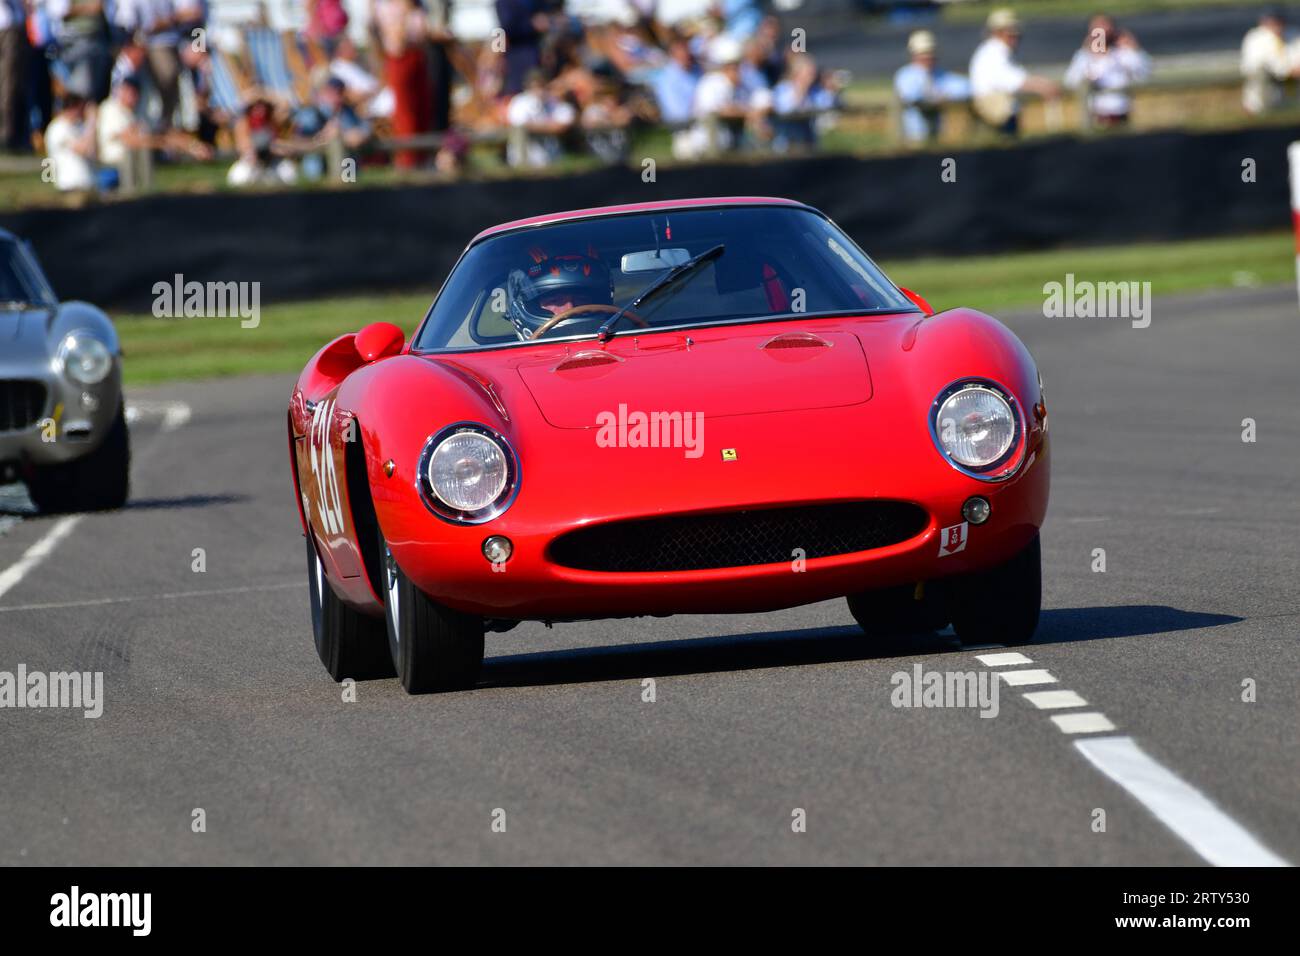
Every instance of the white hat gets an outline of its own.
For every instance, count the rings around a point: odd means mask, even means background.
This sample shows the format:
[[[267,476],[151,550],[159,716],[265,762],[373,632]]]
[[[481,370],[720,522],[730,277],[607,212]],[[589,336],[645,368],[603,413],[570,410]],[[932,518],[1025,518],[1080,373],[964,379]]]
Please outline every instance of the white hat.
[[[743,48],[740,41],[729,35],[723,34],[716,38],[709,47],[709,58],[716,65],[721,66],[738,63],[742,60]]]
[[[1018,31],[1021,23],[1013,9],[1006,7],[1001,7],[993,10],[989,15],[986,22],[986,27],[989,32],[996,32],[1006,30]]]
[[[929,30],[919,30],[912,33],[908,39],[907,48],[910,55],[918,55],[932,53],[936,51],[936,43],[934,35]]]

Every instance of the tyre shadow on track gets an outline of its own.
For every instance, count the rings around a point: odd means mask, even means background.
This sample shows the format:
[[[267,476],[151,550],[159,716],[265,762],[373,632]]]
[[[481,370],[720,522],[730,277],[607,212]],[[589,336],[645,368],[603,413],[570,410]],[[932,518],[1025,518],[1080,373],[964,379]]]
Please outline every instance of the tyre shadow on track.
[[[614,645],[488,658],[484,664],[479,687],[503,687],[592,682],[894,658],[961,651],[961,643],[949,633],[916,634],[883,641],[869,641],[856,626],[725,635],[695,639]],[[1044,610],[1033,646],[1088,640],[1146,636],[1219,626],[1243,620],[1231,615],[1184,611],[1165,606],[1135,605]]]

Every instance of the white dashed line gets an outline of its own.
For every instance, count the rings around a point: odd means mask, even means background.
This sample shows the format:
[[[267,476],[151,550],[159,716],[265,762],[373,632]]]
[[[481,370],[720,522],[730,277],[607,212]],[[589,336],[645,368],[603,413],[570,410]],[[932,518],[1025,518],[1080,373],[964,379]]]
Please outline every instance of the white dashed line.
[[[1026,669],[1017,671],[996,672],[998,677],[1010,686],[1025,686],[1029,685],[1057,683],[1057,679],[1045,669]]]
[[[1097,712],[1083,712],[1057,715],[1053,715],[1051,719],[1063,733],[1070,734],[1105,732],[1115,731],[1115,726],[1104,714]]]
[[[994,667],[1034,663],[1031,659],[1018,652],[999,653],[976,655],[976,659],[986,666]]]
[[[1050,690],[1024,693],[1023,697],[1038,709],[1054,709],[1087,706],[1087,701],[1073,690]]]
[[[1131,737],[1123,736],[1078,740],[1074,746],[1100,771],[1124,789],[1205,860],[1214,866],[1289,866],[1288,862],[1265,847],[1251,834],[1221,810],[1207,797],[1147,755]]]
[[[70,534],[81,519],[81,515],[72,515],[60,519],[39,539],[31,546],[16,563],[0,572],[0,598],[6,593],[23,580],[25,576],[42,563],[60,542]]]

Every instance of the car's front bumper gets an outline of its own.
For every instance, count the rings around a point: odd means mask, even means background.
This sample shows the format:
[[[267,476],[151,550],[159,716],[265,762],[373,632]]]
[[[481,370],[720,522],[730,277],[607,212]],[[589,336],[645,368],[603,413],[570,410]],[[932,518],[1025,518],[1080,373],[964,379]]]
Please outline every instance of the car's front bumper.
[[[873,589],[964,574],[1002,564],[1028,544],[1044,520],[1050,487],[1046,436],[1013,479],[996,483],[980,482],[945,466],[929,470],[931,481],[917,481],[915,473],[882,476],[871,490],[870,499],[911,501],[925,510],[929,520],[920,532],[896,544],[855,552],[798,561],[799,539],[791,539],[790,560],[767,564],[682,571],[618,572],[582,570],[557,563],[552,547],[554,540],[574,528],[531,513],[523,496],[503,517],[479,526],[454,526],[432,516],[389,501],[380,522],[392,527],[425,529],[427,534],[389,536],[394,556],[411,581],[437,601],[459,610],[494,618],[562,620],[687,613],[757,612],[812,603]],[[983,495],[992,505],[987,523],[967,526],[964,547],[941,551],[941,531],[963,523],[962,505],[972,495]],[[826,503],[864,498],[835,492],[813,501],[713,501],[707,507],[724,510]],[[504,535],[512,541],[513,556],[495,570],[482,554],[482,542],[490,535]],[[371,602],[363,579],[354,579],[353,603],[366,608]],[[620,514],[615,520],[662,515]]]
[[[0,362],[0,389],[7,382],[37,382],[44,388],[44,397],[35,422],[13,430],[5,430],[0,421],[0,468],[17,469],[20,473],[28,468],[54,465],[77,459],[96,448],[103,439],[117,414],[121,404],[121,358],[114,358],[114,368],[103,381],[93,386],[83,386],[70,381],[49,365],[39,366]]]

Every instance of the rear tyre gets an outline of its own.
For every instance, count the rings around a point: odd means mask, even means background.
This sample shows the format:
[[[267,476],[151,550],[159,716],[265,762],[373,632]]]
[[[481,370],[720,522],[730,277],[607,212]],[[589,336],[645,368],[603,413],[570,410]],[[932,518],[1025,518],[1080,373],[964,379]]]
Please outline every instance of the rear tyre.
[[[336,682],[349,678],[360,680],[394,676],[393,668],[387,652],[383,621],[357,612],[340,601],[330,586],[310,534],[306,538],[311,614],[316,651],[327,671]]]
[[[953,626],[962,643],[967,645],[996,643],[1013,646],[1030,643],[1033,639],[1039,618],[1041,603],[1041,553],[1039,536],[1035,534],[1033,540],[1018,554],[1005,564],[987,571],[952,579],[950,599]]]
[[[126,503],[129,491],[130,451],[129,433],[123,407],[119,406],[118,412],[99,446],[87,454],[70,462],[38,468],[27,483],[29,496],[42,513],[54,513],[112,510],[122,508]]]
[[[464,614],[437,603],[412,584],[397,564],[381,534],[386,625],[391,661],[404,688],[412,694],[469,689],[476,685],[484,654],[484,623],[481,617]]]
[[[947,620],[940,603],[931,592],[924,590],[918,600],[916,585],[906,585],[850,595],[846,599],[851,613],[866,635],[874,639],[884,639],[905,635],[939,630],[946,626]]]

